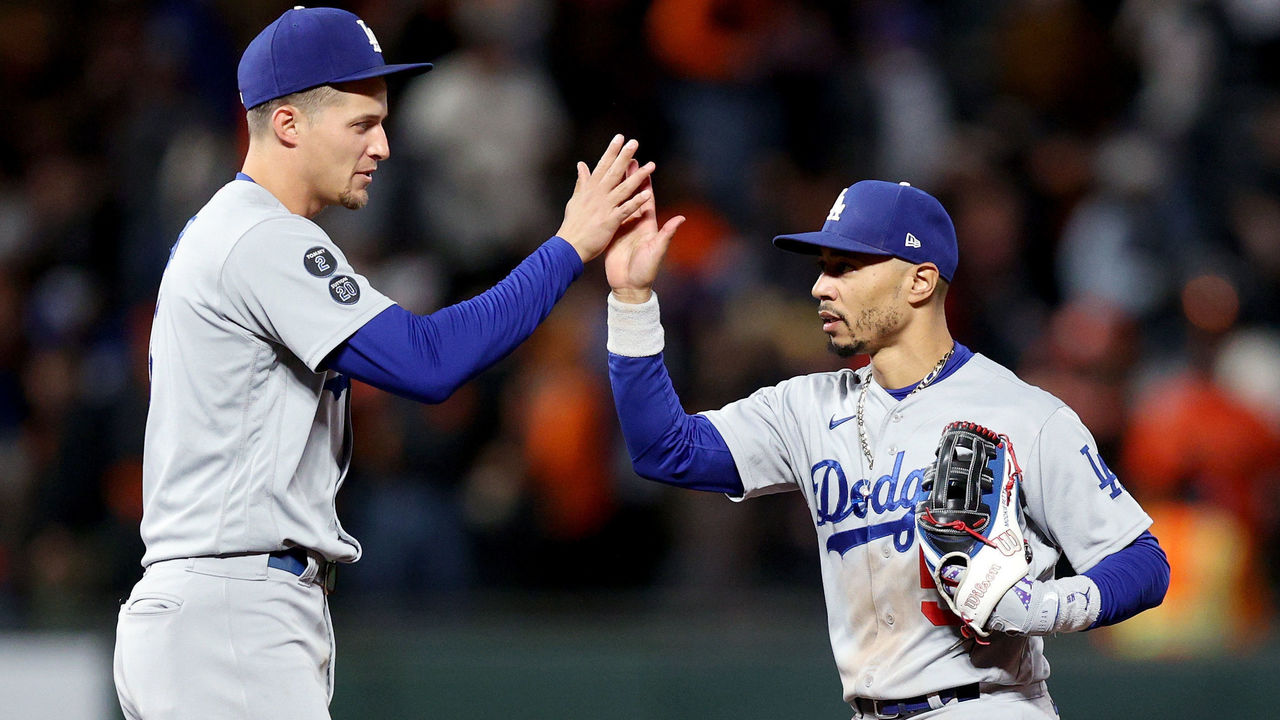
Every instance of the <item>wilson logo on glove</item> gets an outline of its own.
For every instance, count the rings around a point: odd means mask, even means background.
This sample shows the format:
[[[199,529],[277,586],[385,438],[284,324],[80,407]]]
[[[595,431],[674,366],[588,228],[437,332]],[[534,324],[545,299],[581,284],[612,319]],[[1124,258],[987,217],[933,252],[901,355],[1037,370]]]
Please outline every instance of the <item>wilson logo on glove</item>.
[[[1001,553],[1007,556],[1013,556],[1023,549],[1017,541],[1021,538],[1016,537],[1014,533],[1007,531],[993,539],[993,545],[999,549]]]
[[[970,422],[953,422],[944,428],[933,465],[927,469],[921,488],[929,494],[916,506],[916,522],[919,530],[921,554],[944,602],[963,622],[962,634],[979,642],[990,634],[984,627],[994,608],[1006,591],[1027,574],[1032,552],[1023,535],[1021,472],[1009,437]]]

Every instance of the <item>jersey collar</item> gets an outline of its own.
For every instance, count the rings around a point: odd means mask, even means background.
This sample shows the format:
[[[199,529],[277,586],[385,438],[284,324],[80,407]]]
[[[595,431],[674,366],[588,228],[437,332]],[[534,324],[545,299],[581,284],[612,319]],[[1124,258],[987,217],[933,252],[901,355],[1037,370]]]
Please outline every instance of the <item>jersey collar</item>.
[[[955,341],[955,351],[944,366],[941,373],[933,380],[932,385],[936,385],[946,379],[973,357],[974,353],[969,348]],[[905,387],[896,389],[886,389],[886,392],[899,401],[903,400],[916,386],[914,383]]]

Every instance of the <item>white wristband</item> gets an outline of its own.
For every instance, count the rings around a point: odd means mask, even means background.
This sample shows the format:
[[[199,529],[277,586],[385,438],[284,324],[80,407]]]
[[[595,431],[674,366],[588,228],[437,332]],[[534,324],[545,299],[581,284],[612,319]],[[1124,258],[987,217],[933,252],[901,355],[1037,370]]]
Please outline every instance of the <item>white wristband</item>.
[[[621,302],[610,292],[608,299],[608,331],[607,348],[610,353],[631,357],[644,357],[656,355],[664,350],[664,332],[661,324],[658,300],[655,292],[645,303],[636,304]]]

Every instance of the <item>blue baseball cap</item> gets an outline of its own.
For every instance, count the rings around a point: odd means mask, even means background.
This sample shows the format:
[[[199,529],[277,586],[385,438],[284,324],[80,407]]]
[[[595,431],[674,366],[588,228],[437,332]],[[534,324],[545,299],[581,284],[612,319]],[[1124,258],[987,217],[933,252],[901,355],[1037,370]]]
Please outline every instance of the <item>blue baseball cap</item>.
[[[336,8],[309,8],[295,6],[269,25],[251,41],[243,54],[238,67],[238,82],[242,104],[247,109],[276,98],[323,85],[360,80],[406,71],[425,72],[433,67],[430,63],[386,65],[381,48],[371,29],[355,14]]]
[[[897,183],[865,179],[841,191],[829,213],[821,231],[776,236],[772,243],[781,250],[805,254],[819,254],[823,248],[859,253],[892,256],[913,263],[933,262],[938,268],[940,276],[950,282],[954,274],[958,259],[956,234],[950,217],[937,199],[905,182]]]

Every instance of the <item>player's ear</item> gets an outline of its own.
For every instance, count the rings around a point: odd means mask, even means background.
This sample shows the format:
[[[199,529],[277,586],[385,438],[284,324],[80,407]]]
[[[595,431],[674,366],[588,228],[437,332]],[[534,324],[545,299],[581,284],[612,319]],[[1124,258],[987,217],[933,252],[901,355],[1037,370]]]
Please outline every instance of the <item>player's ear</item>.
[[[289,147],[295,147],[298,143],[300,138],[301,126],[303,119],[302,112],[297,108],[287,103],[275,109],[271,116],[271,126],[275,135],[280,142]]]
[[[939,285],[940,275],[937,266],[931,262],[928,262],[913,266],[909,275],[908,301],[914,305],[918,305],[928,301],[934,294]]]

